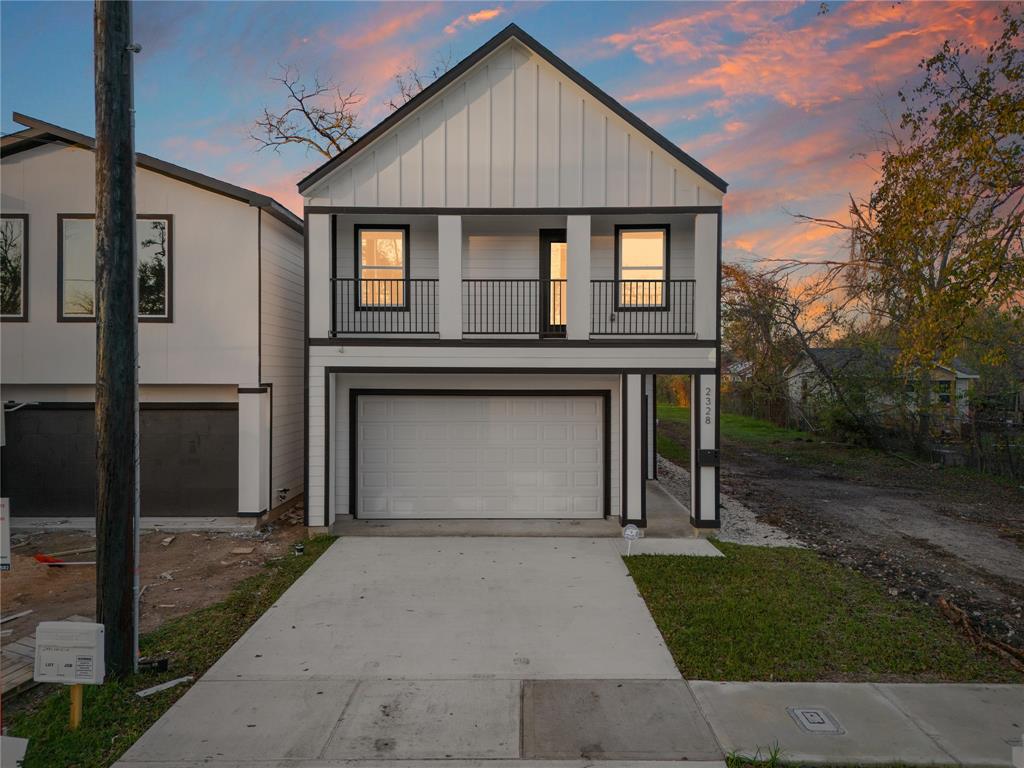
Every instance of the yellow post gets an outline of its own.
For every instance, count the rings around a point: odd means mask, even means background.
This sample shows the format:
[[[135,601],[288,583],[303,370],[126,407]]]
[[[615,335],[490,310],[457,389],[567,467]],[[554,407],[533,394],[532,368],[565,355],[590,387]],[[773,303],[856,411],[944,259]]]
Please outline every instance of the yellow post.
[[[70,689],[70,730],[76,730],[79,726],[81,721],[83,708],[83,688],[82,684],[73,684]]]

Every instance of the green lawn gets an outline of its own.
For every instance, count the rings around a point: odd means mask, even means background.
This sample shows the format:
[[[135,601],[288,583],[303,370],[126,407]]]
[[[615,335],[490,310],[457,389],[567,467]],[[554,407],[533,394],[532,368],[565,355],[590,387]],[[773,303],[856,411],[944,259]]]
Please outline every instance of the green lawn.
[[[1024,487],[1010,478],[988,475],[966,467],[934,467],[916,458],[856,445],[845,444],[823,436],[777,426],[765,420],[723,412],[720,425],[723,453],[728,457],[730,446],[748,447],[791,463],[828,472],[841,479],[947,493],[949,499],[965,503],[982,502],[1005,496],[1007,503],[1024,503]],[[689,411],[686,407],[658,404],[657,452],[668,459],[687,468],[689,453]]]
[[[901,598],[893,598],[866,577],[828,562],[809,550],[762,548],[715,542],[727,557],[633,556],[625,561],[685,679],[808,681],[822,680],[879,681],[1024,682],[1024,676],[995,656],[975,650],[966,639],[953,632],[933,608]]]
[[[164,681],[188,675],[198,678],[238,640],[241,636],[326,549],[334,539],[326,535],[305,541],[305,555],[287,557],[268,564],[262,572],[240,583],[224,601],[192,614],[171,621],[142,638],[141,651],[144,656],[170,658],[170,668],[165,674],[142,673],[100,686],[85,686],[83,721],[79,730],[73,732],[68,729],[69,696],[67,688],[61,688],[22,711],[5,717],[11,735],[28,738],[30,742],[24,768],[62,766],[69,768],[98,768],[111,765],[188,689],[189,685],[181,685],[143,699],[136,697],[135,692]]]
[[[810,435],[800,431],[779,427],[769,422],[754,418],[723,412],[720,414],[722,438],[754,443],[761,442],[786,441],[812,439]],[[676,425],[689,429],[689,407],[657,404],[658,425]]]

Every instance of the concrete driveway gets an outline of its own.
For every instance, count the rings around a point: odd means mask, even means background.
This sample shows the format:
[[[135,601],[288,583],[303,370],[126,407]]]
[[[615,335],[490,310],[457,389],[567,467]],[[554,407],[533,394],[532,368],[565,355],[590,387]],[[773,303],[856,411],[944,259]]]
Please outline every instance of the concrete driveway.
[[[720,760],[722,755],[619,556],[619,542],[609,539],[559,538],[352,538],[341,538],[126,754],[119,766],[250,765],[330,765],[343,760],[492,760],[593,758],[643,760]]]

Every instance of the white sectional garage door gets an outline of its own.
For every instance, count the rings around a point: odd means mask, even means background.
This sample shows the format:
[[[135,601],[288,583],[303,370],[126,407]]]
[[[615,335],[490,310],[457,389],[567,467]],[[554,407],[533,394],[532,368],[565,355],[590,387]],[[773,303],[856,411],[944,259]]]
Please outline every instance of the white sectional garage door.
[[[384,395],[360,394],[356,401],[356,509],[359,518],[598,518],[603,516],[603,398],[598,395]]]

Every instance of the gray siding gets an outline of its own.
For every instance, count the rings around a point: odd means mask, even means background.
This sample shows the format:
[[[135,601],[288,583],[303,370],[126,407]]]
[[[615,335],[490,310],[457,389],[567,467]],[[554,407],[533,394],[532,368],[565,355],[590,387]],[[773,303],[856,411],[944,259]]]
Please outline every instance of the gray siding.
[[[261,215],[260,348],[260,384],[272,384],[271,507],[279,504],[277,489],[288,488],[289,498],[303,491],[304,459],[303,432],[304,299],[303,248],[302,236],[268,215]]]

